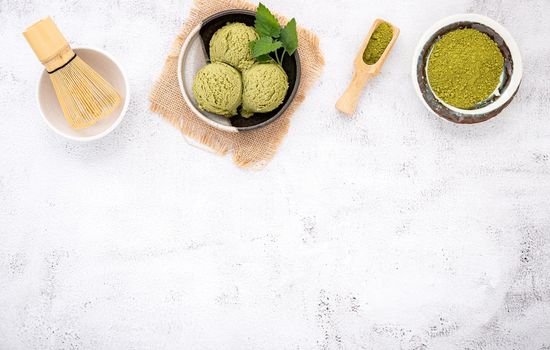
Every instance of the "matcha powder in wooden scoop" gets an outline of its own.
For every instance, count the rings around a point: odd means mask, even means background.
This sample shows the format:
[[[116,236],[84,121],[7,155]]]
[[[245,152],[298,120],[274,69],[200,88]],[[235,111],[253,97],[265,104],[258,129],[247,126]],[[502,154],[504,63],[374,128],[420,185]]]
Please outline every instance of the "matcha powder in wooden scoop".
[[[434,46],[428,60],[427,71],[429,83],[434,93],[442,100],[450,105],[463,109],[469,109],[490,97],[499,84],[504,65],[504,58],[497,44],[487,35],[475,29],[460,29],[445,34]]]
[[[385,22],[383,22],[376,27],[369,40],[366,48],[363,54],[363,60],[366,64],[371,65],[375,64],[380,58],[393,38],[393,30],[391,25]]]

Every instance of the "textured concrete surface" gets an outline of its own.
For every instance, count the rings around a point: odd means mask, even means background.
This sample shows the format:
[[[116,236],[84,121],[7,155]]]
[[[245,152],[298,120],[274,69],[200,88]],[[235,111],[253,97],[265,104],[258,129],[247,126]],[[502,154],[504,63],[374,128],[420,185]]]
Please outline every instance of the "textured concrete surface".
[[[538,349],[550,349],[550,43],[550,2],[546,0],[313,1],[265,0],[272,9],[297,17],[297,21],[318,33],[327,61],[325,72],[295,116],[288,136],[274,160],[261,173],[238,170],[230,161],[188,146],[177,131],[148,110],[147,96],[174,35],[191,8],[190,1],[58,1],[0,0],[0,308],[0,349]],[[415,98],[409,75],[411,56],[420,34],[440,17],[461,12],[475,12],[491,16],[507,27],[519,43],[525,62],[524,81],[515,101],[497,118],[476,126],[458,126],[431,116]],[[41,68],[20,34],[26,25],[50,13],[75,45],[100,46],[122,61],[129,74],[133,94],[128,115],[117,130],[97,143],[77,144],[56,136],[42,123],[35,101],[35,85]],[[332,106],[349,79],[352,59],[373,19],[380,16],[400,25],[402,34],[381,76],[369,83],[356,118],[340,117]]]

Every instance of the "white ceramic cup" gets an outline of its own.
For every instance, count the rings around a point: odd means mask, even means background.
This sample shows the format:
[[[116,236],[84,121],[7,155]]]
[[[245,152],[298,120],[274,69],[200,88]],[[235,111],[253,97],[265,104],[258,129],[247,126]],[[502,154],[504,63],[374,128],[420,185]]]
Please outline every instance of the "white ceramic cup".
[[[127,78],[122,68],[114,58],[105,52],[99,49],[86,47],[81,47],[72,49],[77,55],[95,70],[115,88],[120,95],[122,100],[118,107],[109,115],[102,119],[92,126],[82,129],[74,129],[70,127],[64,116],[48,74],[45,69],[42,73],[39,81],[37,94],[38,104],[43,118],[47,125],[56,133],[66,138],[73,140],[86,142],[96,140],[108,134],[116,128],[122,120],[128,108],[130,97],[129,87]]]

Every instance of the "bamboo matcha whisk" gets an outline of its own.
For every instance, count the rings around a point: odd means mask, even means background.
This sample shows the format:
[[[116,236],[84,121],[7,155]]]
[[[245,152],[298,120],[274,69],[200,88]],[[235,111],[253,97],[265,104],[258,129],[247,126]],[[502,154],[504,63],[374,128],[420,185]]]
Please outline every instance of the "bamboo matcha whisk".
[[[48,72],[62,110],[66,119],[71,127],[78,129],[85,128],[94,124],[99,120],[108,115],[121,103],[121,97],[113,87],[93,69],[75,54],[52,19],[49,17],[39,21],[27,29],[23,34],[36,55]]]

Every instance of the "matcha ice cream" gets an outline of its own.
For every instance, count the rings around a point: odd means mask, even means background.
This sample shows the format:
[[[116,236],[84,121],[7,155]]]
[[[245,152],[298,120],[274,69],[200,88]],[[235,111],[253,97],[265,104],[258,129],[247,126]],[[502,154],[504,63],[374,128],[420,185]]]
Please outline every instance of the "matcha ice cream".
[[[277,63],[263,63],[254,65],[249,69],[242,72],[243,80],[242,110],[241,115],[244,117],[249,117],[254,113],[264,113],[272,111],[278,107],[284,100],[288,87],[288,78],[284,70]]]
[[[218,63],[209,64],[200,69],[195,76],[193,84],[193,91],[195,98],[199,105],[199,108],[205,111],[229,117],[233,116],[237,114],[237,109],[241,103],[242,90],[242,86],[241,74],[234,68],[224,63]]]
[[[254,28],[248,26],[242,23],[229,23],[215,32],[211,39],[209,47],[210,57],[211,62],[221,62],[226,63],[242,71],[251,67],[255,61],[251,54],[250,43],[259,37]]]
[[[265,113],[273,111],[282,104],[289,87],[288,78],[281,66],[273,61],[266,63],[257,63],[252,54],[250,44],[258,38],[257,30],[242,23],[229,23],[216,31],[209,42],[209,51],[211,63],[200,69],[196,75],[193,84],[193,92],[200,109],[209,112],[228,117],[236,116],[239,106],[243,117],[249,117],[256,113]]]

